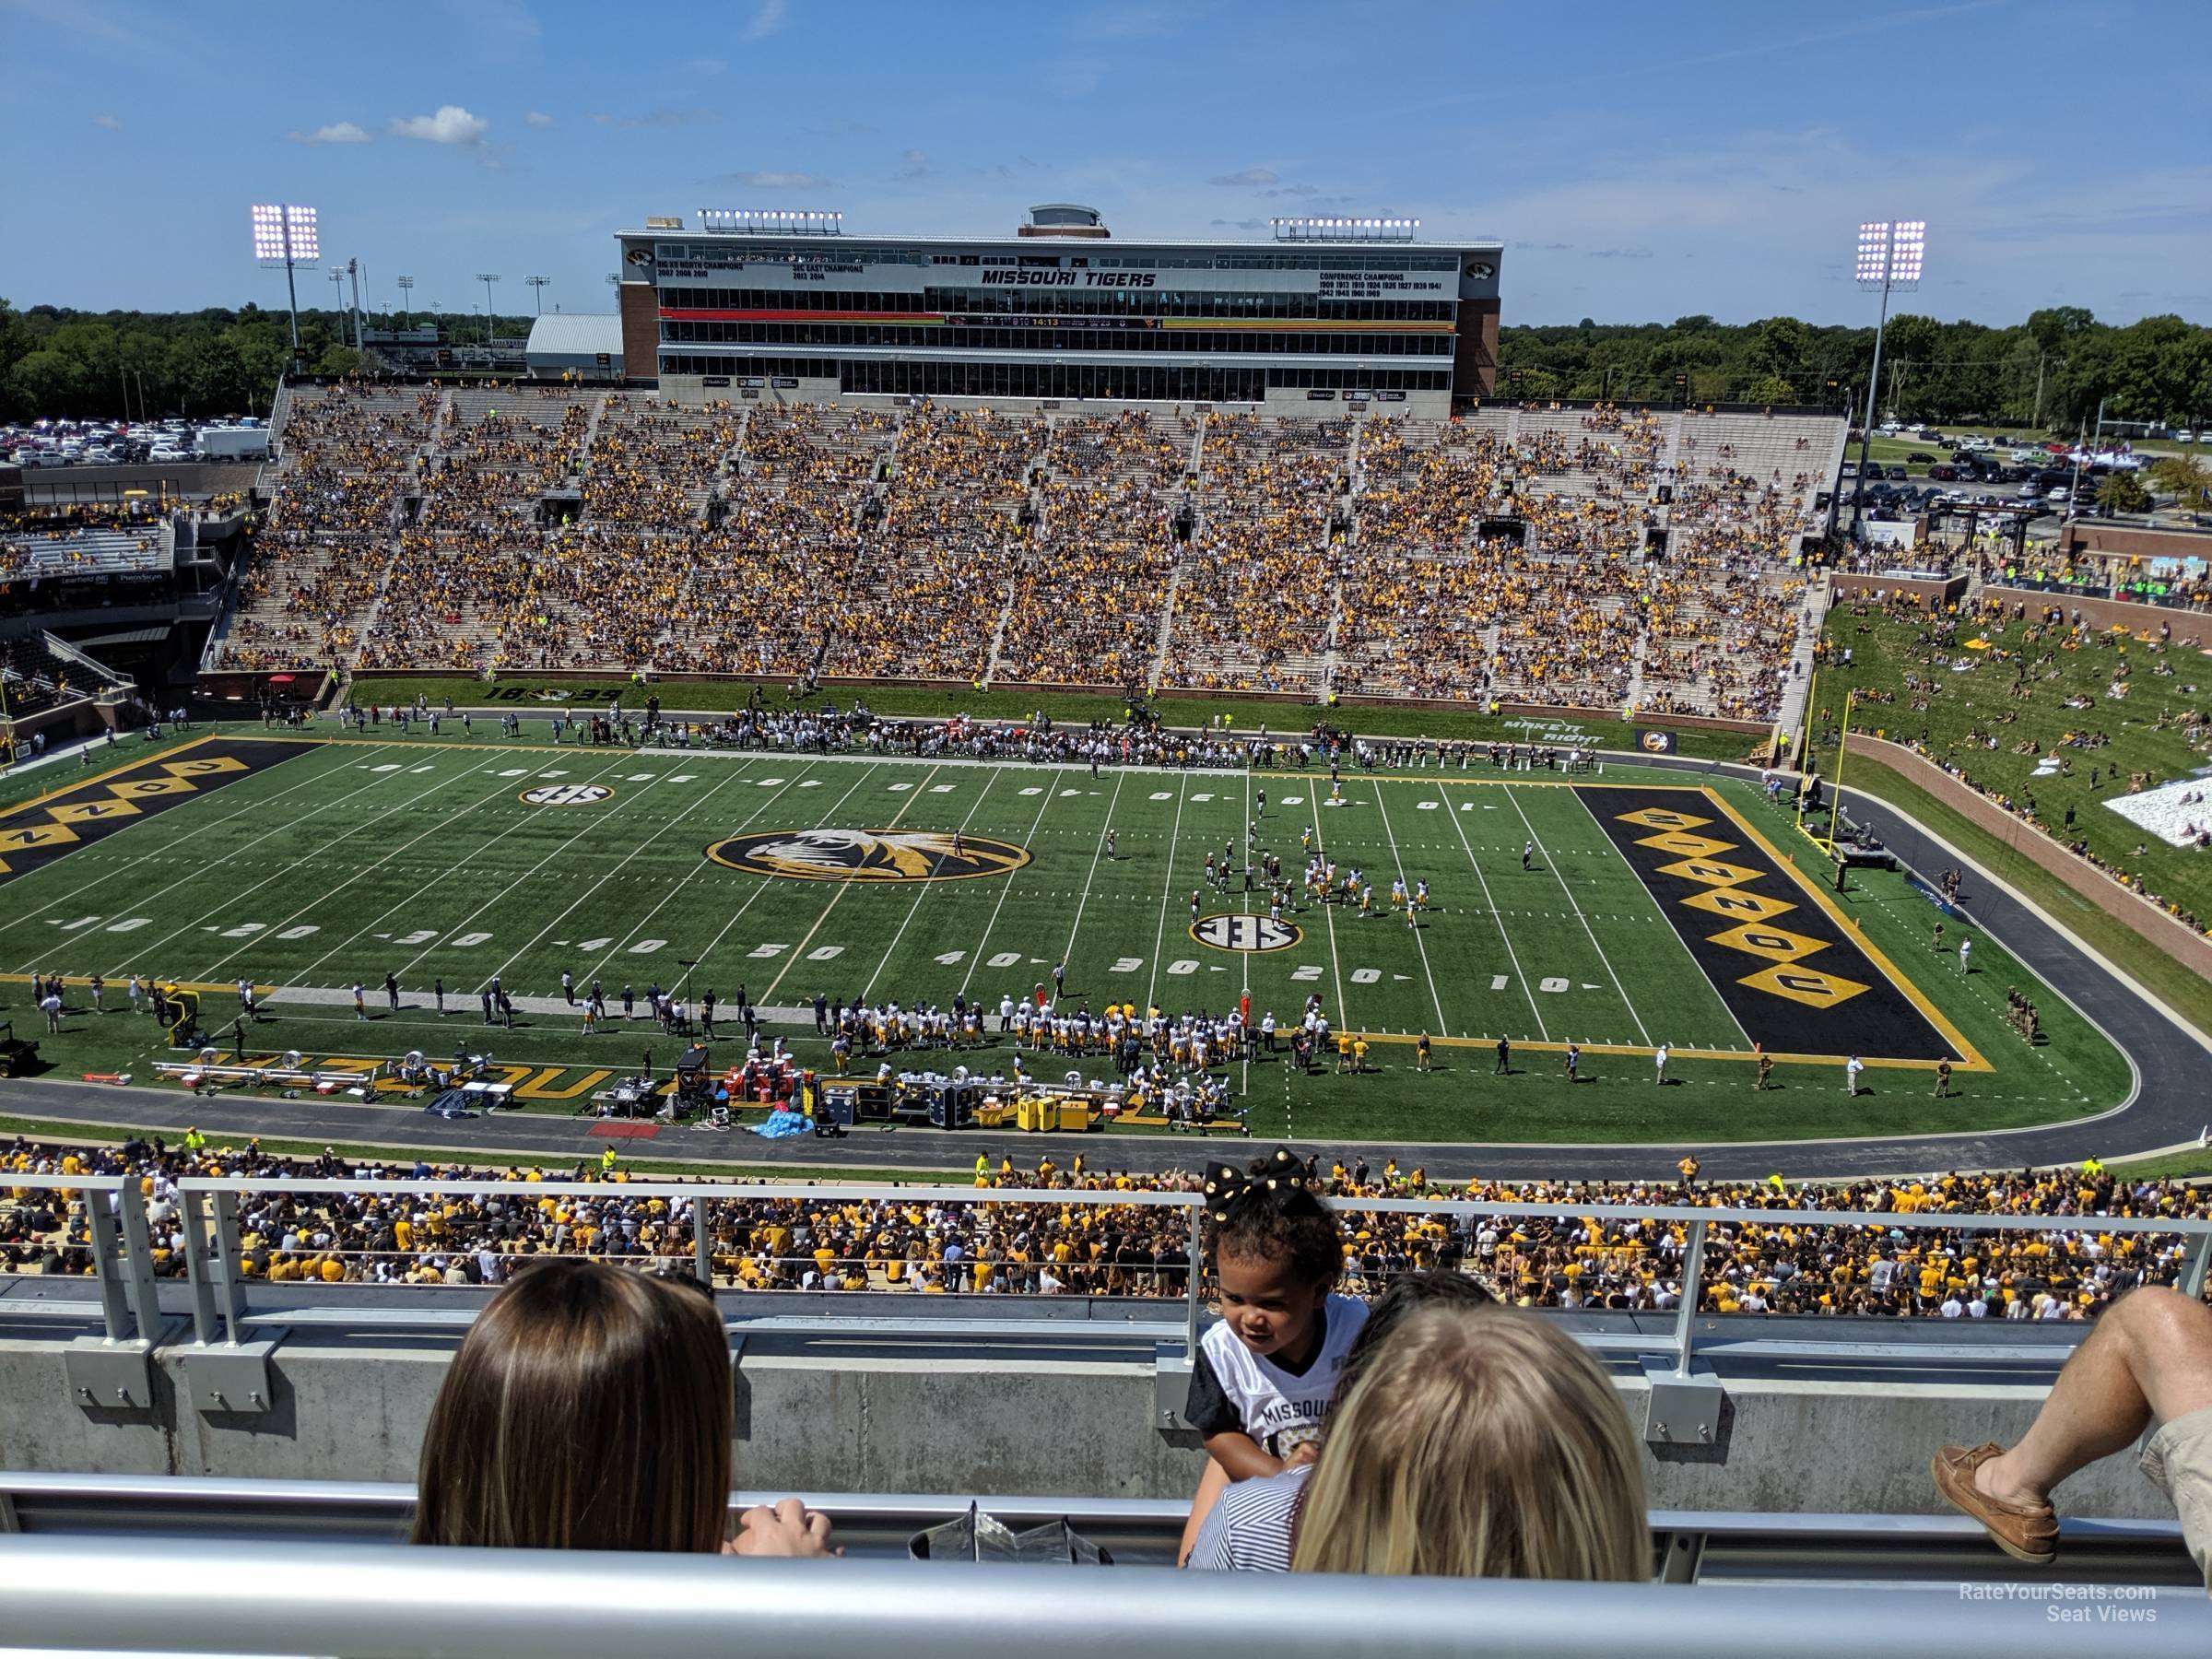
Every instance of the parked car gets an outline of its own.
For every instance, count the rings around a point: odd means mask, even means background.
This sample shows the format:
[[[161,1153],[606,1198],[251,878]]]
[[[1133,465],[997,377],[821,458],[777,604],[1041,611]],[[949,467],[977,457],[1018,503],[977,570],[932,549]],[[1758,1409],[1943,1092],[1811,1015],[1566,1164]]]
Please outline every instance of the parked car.
[[[1919,464],[1933,463],[1936,458],[1934,454],[1925,452],[1916,451],[1910,453],[1907,458],[1908,464]]]
[[[1902,482],[1909,477],[1906,467],[1901,465],[1890,465],[1887,470],[1887,477],[1893,482]]]
[[[1959,468],[1949,464],[1939,464],[1930,467],[1927,475],[1931,479],[1947,482],[1956,481],[1959,477]]]
[[[187,453],[172,444],[163,443],[151,446],[146,457],[147,462],[154,465],[182,464],[189,459]]]

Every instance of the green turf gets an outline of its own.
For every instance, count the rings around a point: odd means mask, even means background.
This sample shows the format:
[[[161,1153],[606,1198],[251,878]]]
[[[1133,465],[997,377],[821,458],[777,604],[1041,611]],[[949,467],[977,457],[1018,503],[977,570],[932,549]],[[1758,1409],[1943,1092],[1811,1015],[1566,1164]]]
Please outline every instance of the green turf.
[[[1734,1018],[1577,794],[1535,782],[1474,782],[1485,771],[1347,778],[1345,808],[1315,809],[1327,779],[1039,768],[607,750],[501,739],[482,728],[473,741],[343,738],[179,806],[0,886],[0,972],[129,973],[307,987],[339,1000],[272,1004],[257,1048],[375,1057],[489,1045],[504,1063],[606,1070],[674,1056],[643,1023],[587,1038],[568,1013],[524,1013],[515,1032],[484,1031],[474,992],[494,971],[519,995],[554,995],[564,966],[585,986],[680,986],[683,958],[700,959],[691,987],[785,1006],[822,994],[905,1001],[1024,994],[1066,960],[1068,998],[1223,1010],[1243,992],[1287,1019],[1317,992],[1338,1028],[1468,1039],[1477,1047],[1440,1047],[1435,1075],[1418,1075],[1409,1044],[1377,1042],[1375,1076],[1300,1077],[1279,1060],[1234,1070],[1256,1135],[1314,1137],[1668,1142],[1970,1129],[2052,1121],[2111,1105],[2126,1088],[2125,1062],[2046,994],[2047,1047],[2029,1051],[2001,1020],[2002,986],[2032,982],[1987,941],[1971,981],[1926,949],[1934,911],[1898,877],[1872,877],[1843,900],[1853,922],[1926,990],[1995,1069],[1959,1078],[1959,1099],[1935,1102],[1924,1071],[1870,1069],[1864,1094],[1842,1099],[1837,1067],[1781,1065],[1773,1092],[1755,1092],[1746,1062],[1676,1063],[1681,1088],[1653,1088],[1647,1046],[1747,1048]],[[1299,831],[1311,823],[1341,865],[1362,865],[1382,894],[1397,870],[1429,878],[1438,909],[1418,929],[1332,908],[1296,914],[1304,935],[1288,949],[1249,956],[1213,949],[1190,936],[1188,900],[1206,851],[1241,841],[1260,788],[1271,796],[1261,841],[1300,869]],[[962,831],[1030,848],[1032,860],[1009,877],[874,885],[774,880],[707,862],[702,850],[724,836],[822,826]],[[148,1069],[151,1021],[78,1012],[44,1052],[62,1072]],[[1489,1041],[1624,1043],[1637,1053],[1584,1055],[1584,1084],[1567,1086],[1555,1053],[1524,1050],[1512,1077],[1493,1079]],[[1731,799],[1818,873],[1810,847],[1748,787],[1728,785]],[[616,792],[594,806],[528,806],[524,789],[584,782]],[[400,975],[409,1006],[386,1016],[379,988],[387,970]],[[0,984],[20,1030],[36,1023],[20,982]],[[359,979],[376,1018],[359,1023],[339,989]],[[433,974],[450,992],[445,1019],[422,1005]],[[1680,784],[1679,777],[1614,769],[1606,780]],[[1207,914],[1257,906],[1241,893],[1203,901]],[[1119,857],[1100,854],[1107,825],[1119,831]],[[1528,839],[1542,850],[1534,871],[1519,866]],[[799,1052],[819,1061],[809,1021]]]
[[[2182,728],[2187,714],[2212,715],[2212,661],[2194,651],[2166,651],[2122,634],[2095,634],[2079,649],[2067,648],[2071,632],[2017,621],[1985,627],[1978,618],[1895,617],[1872,605],[1846,605],[1830,611],[1826,632],[1831,653],[1854,652],[1850,670],[1830,664],[1820,671],[1811,714],[1820,771],[1834,775],[1834,739],[1848,688],[1859,691],[1853,728],[1925,747],[1934,758],[1959,767],[1978,785],[2031,806],[2037,820],[2063,840],[2079,839],[2107,865],[2141,877],[2147,888],[2201,916],[2212,914],[2212,854],[2167,845],[2103,805],[2126,794],[2130,775],[2143,773],[2154,786],[2199,771],[2212,759],[2212,738],[2201,737],[2193,749]],[[2103,733],[2111,742],[2099,749],[2062,746],[2067,734]],[[2062,756],[2068,772],[2036,778],[2043,756]],[[2107,692],[2124,676],[2127,694],[2116,700]],[[2068,699],[2088,699],[2090,707],[2069,710]],[[1979,638],[1989,649],[1965,648]]]
[[[1864,756],[1851,761],[1850,784],[1886,801],[2031,900],[2067,929],[2093,936],[2097,950],[2203,1031],[2212,1035],[2212,983],[2137,933],[2111,924],[2107,914],[2018,849],[1983,830],[1891,768]]]
[[[2196,1177],[2212,1177],[2212,1149],[2198,1148],[2146,1159],[2112,1161],[2112,1171],[2132,1180],[2182,1179]]]
[[[1484,742],[1544,742],[1626,749],[1635,725],[1582,715],[1492,715],[1470,710],[1382,705],[1343,705],[1167,695],[1149,703],[1161,721],[1178,728],[1200,728],[1224,721],[1234,732],[1303,733],[1322,721],[1368,735]],[[434,704],[507,707],[526,716],[575,709],[599,711],[618,692],[626,708],[641,712],[653,695],[670,710],[717,712],[745,708],[757,684],[741,679],[643,684],[615,675],[584,683],[504,677],[495,685],[461,677],[364,677],[356,682],[352,695],[359,705],[412,703],[419,695]],[[881,715],[900,716],[967,714],[986,720],[1022,720],[1040,711],[1063,724],[1124,721],[1129,705],[1120,697],[1077,693],[1047,693],[1022,689],[840,688],[807,701],[846,708],[858,700]],[[1698,758],[1741,760],[1761,746],[1763,738],[1744,733],[1680,727],[1676,735],[1678,752]],[[787,687],[779,681],[758,686],[771,709],[794,706]]]

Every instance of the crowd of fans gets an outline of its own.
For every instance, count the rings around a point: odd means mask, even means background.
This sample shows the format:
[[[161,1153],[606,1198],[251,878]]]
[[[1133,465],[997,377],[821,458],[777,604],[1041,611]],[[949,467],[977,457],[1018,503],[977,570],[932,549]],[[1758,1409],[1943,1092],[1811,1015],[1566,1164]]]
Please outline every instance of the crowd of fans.
[[[1701,1306],[1707,1312],[2082,1321],[2133,1287],[2178,1282],[2186,1256],[2183,1237],[2112,1232],[2106,1218],[2206,1218],[2208,1192],[2183,1180],[2135,1180],[2099,1167],[1798,1186],[1781,1182],[1439,1182],[1418,1170],[1346,1156],[1312,1166],[1318,1189],[1335,1207],[1347,1289],[1371,1297],[1410,1272],[1469,1274],[1501,1300],[1530,1308],[1665,1312],[1679,1305],[1688,1230],[1607,1213],[1630,1205],[2047,1218],[2048,1227],[1994,1233],[1949,1225],[1899,1230],[1851,1222],[1713,1223],[1707,1238]],[[451,1179],[503,1182],[497,1195],[255,1194],[241,1200],[241,1245],[249,1274],[282,1280],[497,1283],[530,1257],[571,1253],[609,1257],[640,1266],[684,1266],[692,1259],[690,1206],[683,1199],[629,1197],[624,1169],[477,1169],[275,1157],[254,1144],[212,1147],[194,1133],[184,1145],[69,1146],[18,1140],[0,1157],[0,1190],[8,1172],[137,1175],[148,1201],[160,1274],[183,1274],[173,1181],[180,1176]],[[1065,1201],[1066,1193],[1194,1192],[1196,1177],[1088,1167],[1081,1144],[1017,1166],[1011,1152],[979,1159],[975,1183],[1021,1193],[1003,1205],[902,1197],[894,1187],[875,1200],[748,1199],[743,1183],[713,1183],[709,1231],[717,1282],[758,1288],[1182,1296],[1188,1269],[1188,1222],[1179,1210]],[[89,1238],[81,1194],[17,1188],[0,1222],[0,1269],[21,1273],[88,1272]],[[1359,1198],[1560,1204],[1573,1214],[1544,1218],[1359,1211]],[[582,1194],[533,1191],[546,1180],[591,1181]]]
[[[1177,523],[1192,511],[1186,482],[1197,419],[1160,420],[1141,410],[1112,416],[1083,417],[1053,422],[1045,456],[1041,527],[1035,556],[1018,573],[996,661],[995,677],[1025,683],[1143,687],[1150,677],[1182,544]]]
[[[2123,793],[2136,793],[2159,781],[2139,773],[2122,779],[2119,766],[2095,759],[2111,740],[2096,719],[2095,702],[2042,693],[2040,719],[2037,686],[2058,676],[2059,654],[2090,653],[2100,661],[2108,701],[2124,705],[2135,675],[2173,681],[2180,695],[2197,700],[2181,711],[2162,710],[2147,723],[2155,730],[2176,732],[2194,754],[2212,758],[2212,701],[2202,684],[2179,678],[2188,652],[2170,649],[2170,624],[2156,640],[2100,629],[2081,615],[2053,606],[2030,619],[2026,602],[1985,595],[1977,616],[1937,612],[1918,594],[1900,590],[1864,596],[1853,602],[1853,614],[1863,618],[1877,614],[1923,625],[1899,688],[1906,702],[1896,715],[1877,716],[1889,737],[1919,754],[1999,808],[2041,830],[2090,867],[2200,933],[2212,928],[2193,908],[2161,894],[2136,871],[2096,852],[2076,827],[2070,808],[2057,819],[2039,809],[2032,794],[1988,784],[1972,776],[1972,755],[1997,749],[2051,758],[2058,773],[2071,778],[2083,763]],[[2009,674],[2011,708],[1987,717],[1953,744],[1938,744],[1924,723],[1911,719],[1953,690],[1959,674]],[[1967,639],[1977,626],[1994,630],[2009,624],[2021,629],[2017,642],[1969,651]],[[2212,850],[2212,822],[2206,823],[2192,846]],[[1840,648],[1824,640],[1821,653],[1832,660]],[[1861,694],[1880,710],[1884,693]]]
[[[473,672],[617,665],[673,671],[1270,692],[1337,691],[1613,709],[1626,705],[1764,720],[1779,706],[1804,601],[1789,572],[1812,474],[1756,467],[1751,441],[1715,440],[1701,419],[1617,408],[1492,407],[1447,421],[1152,412],[1037,416],[919,406],[895,413],[806,404],[675,406],[648,395],[557,387],[414,393],[335,387],[298,394],[285,426],[278,494],[225,650],[248,667],[428,665]]]
[[[394,391],[339,385],[296,396],[281,429],[278,488],[241,581],[221,658],[226,665],[253,669],[330,668],[353,660],[360,644],[359,626],[382,583],[401,500],[419,486],[418,467],[432,437],[441,396],[432,389]]]

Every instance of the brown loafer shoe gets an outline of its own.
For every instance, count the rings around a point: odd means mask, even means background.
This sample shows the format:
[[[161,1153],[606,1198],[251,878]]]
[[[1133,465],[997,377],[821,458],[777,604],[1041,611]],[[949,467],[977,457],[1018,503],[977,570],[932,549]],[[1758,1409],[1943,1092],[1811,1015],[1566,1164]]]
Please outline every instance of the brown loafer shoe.
[[[1948,1444],[1938,1449],[1932,1459],[1931,1472],[1937,1493],[1953,1507],[1983,1525],[1993,1541],[2009,1556],[2029,1565],[2050,1565],[2055,1559],[2058,1532],[2054,1512],[2048,1503],[2025,1506],[1995,1500],[1976,1488],[1975,1473],[1981,1465],[2004,1452],[2002,1447],[1991,1441],[1971,1449]]]

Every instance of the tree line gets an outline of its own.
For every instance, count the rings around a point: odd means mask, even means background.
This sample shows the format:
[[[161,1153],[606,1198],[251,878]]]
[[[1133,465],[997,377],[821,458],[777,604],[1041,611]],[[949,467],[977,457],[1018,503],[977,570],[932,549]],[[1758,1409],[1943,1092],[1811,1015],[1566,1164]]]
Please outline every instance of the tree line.
[[[2078,307],[2052,307],[2007,328],[1902,313],[1888,319],[1877,405],[1883,418],[1945,424],[1983,423],[2072,434],[2104,406],[2108,421],[2203,427],[2212,417],[2212,330],[2167,314],[2116,327]],[[290,353],[287,313],[256,306],[182,312],[86,312],[40,305],[19,312],[0,298],[0,420],[43,417],[210,416],[265,412]],[[1873,329],[1815,325],[1786,316],[1730,326],[1696,314],[1666,324],[1501,327],[1499,394],[1659,403],[1677,401],[1844,405],[1863,409],[1874,344]],[[300,312],[301,356],[311,373],[341,374],[359,368],[344,312]],[[481,315],[409,316],[410,324],[437,322],[454,341],[480,337]],[[499,319],[500,333],[521,333],[527,318]]]
[[[2100,323],[2084,308],[2062,307],[2036,311],[2022,324],[2003,328],[1904,313],[1889,318],[1884,338],[1877,415],[1911,422],[2001,425],[2070,434],[2095,418],[2101,400],[2109,422],[2201,427],[2212,415],[2212,330],[2168,314],[2121,326]],[[1500,332],[1500,394],[1525,397],[1613,398],[1619,401],[1843,404],[1863,412],[1874,349],[1874,329],[1813,325],[1787,316],[1732,326],[1695,314],[1665,324],[1510,327]]]

